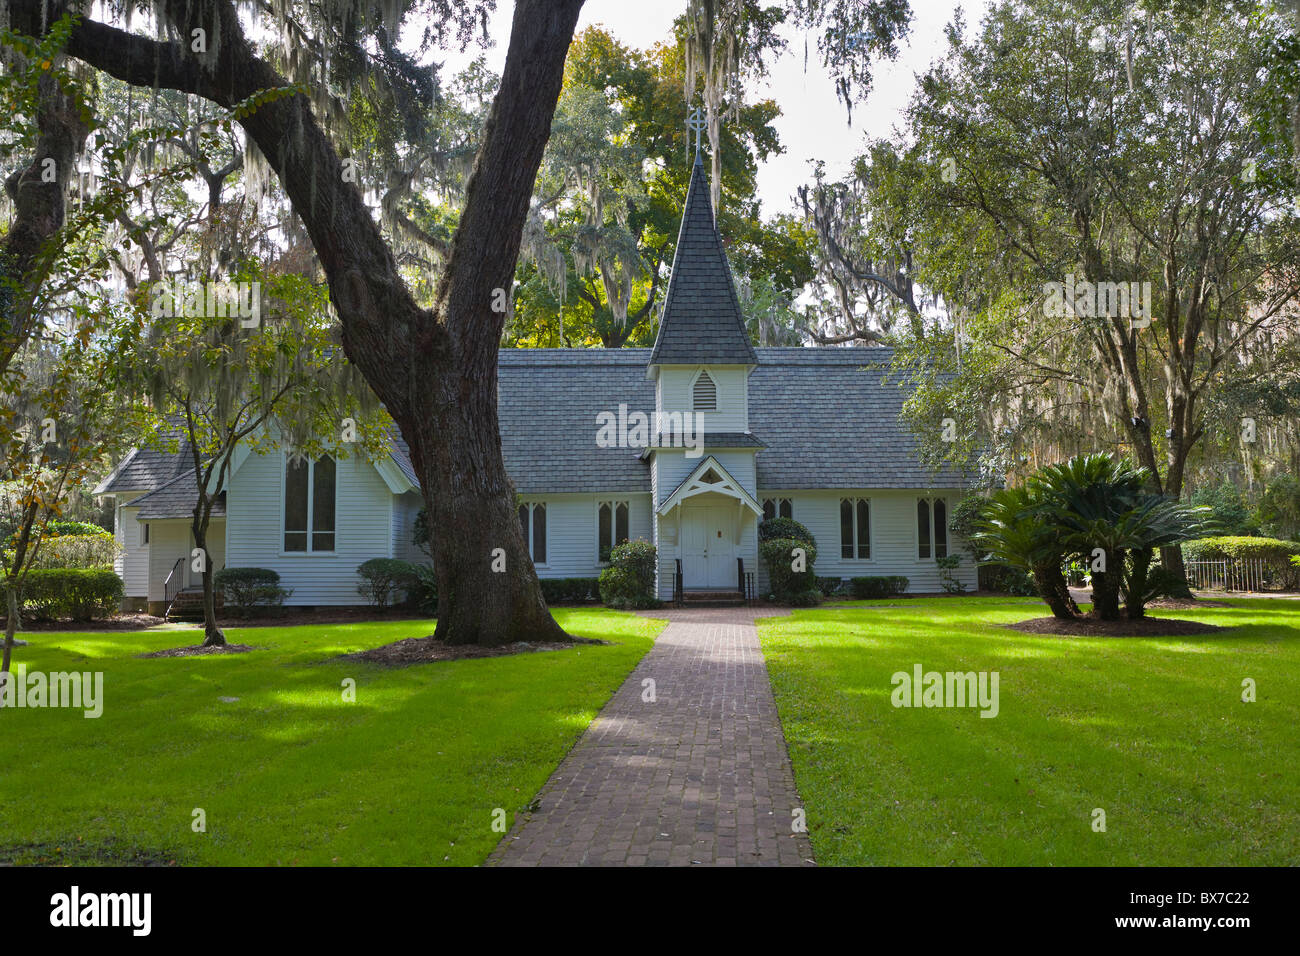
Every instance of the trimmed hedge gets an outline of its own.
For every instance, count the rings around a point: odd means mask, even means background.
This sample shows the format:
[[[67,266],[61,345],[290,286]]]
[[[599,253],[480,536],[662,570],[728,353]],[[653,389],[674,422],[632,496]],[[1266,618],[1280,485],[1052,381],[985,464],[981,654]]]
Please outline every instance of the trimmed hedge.
[[[292,594],[292,590],[283,588],[279,585],[280,575],[273,569],[228,567],[218,570],[214,575],[214,588],[222,593],[227,607],[233,606],[240,614],[247,614],[261,608],[279,607]]]
[[[881,599],[904,594],[909,584],[909,579],[904,576],[861,576],[850,578],[850,591],[855,599]]]
[[[60,568],[111,569],[121,549],[113,535],[97,534],[78,534],[45,537],[41,542],[32,568]]]
[[[601,600],[608,606],[623,609],[656,607],[659,603],[655,593],[655,573],[657,565],[657,548],[650,542],[639,539],[616,545],[611,552],[611,565],[601,573],[598,583]]]
[[[815,579],[818,590],[824,595],[828,597],[838,594],[845,590],[846,584],[841,578],[835,577],[819,577]]]
[[[362,580],[357,589],[359,593],[378,608],[386,608],[400,592],[409,592],[419,587],[420,579],[418,566],[402,560],[389,558],[372,558],[358,567],[357,573]]]
[[[1184,542],[1182,546],[1185,560],[1261,560],[1269,576],[1275,578],[1283,589],[1292,590],[1300,588],[1300,571],[1291,562],[1291,557],[1300,553],[1300,542],[1272,538],[1248,536],[1214,536]]]
[[[593,577],[572,577],[574,578],[539,579],[543,595],[548,605],[567,604],[580,604],[599,599],[600,591],[600,579]]]
[[[50,620],[70,618],[79,622],[109,617],[118,611],[124,590],[123,581],[110,569],[55,569],[33,569],[27,572],[19,592],[19,604],[23,613]],[[0,594],[4,599],[2,607],[7,605],[7,588],[0,582]]]
[[[816,546],[808,541],[795,538],[774,538],[760,542],[759,553],[768,571],[771,592],[777,602],[794,606],[813,606],[820,602],[822,596],[817,587],[817,579],[814,568],[817,554]],[[797,548],[804,551],[804,570],[798,571],[794,569]],[[769,519],[787,522],[791,519]]]
[[[805,525],[791,518],[775,517],[761,521],[758,527],[759,543],[777,539],[792,539],[804,542],[816,549],[816,541],[814,537]]]

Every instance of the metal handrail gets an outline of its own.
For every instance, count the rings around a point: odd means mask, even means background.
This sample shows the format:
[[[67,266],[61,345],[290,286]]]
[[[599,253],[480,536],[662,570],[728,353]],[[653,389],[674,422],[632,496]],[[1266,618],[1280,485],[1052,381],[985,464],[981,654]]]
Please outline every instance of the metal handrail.
[[[683,593],[683,575],[681,558],[676,558],[675,563],[674,592],[674,603],[679,605],[683,603],[684,598]]]
[[[182,567],[185,561],[185,556],[178,558],[164,582],[164,603],[166,607],[164,618],[169,614],[176,598],[183,589],[183,585],[179,583],[183,580],[183,574],[178,577],[177,573]],[[179,581],[174,592],[172,590],[172,581],[174,577]]]

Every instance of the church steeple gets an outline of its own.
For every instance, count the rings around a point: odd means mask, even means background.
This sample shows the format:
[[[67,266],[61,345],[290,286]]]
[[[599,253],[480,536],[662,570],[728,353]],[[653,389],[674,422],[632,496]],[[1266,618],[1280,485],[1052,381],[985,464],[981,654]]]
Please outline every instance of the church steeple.
[[[749,341],[729,267],[715,223],[708,181],[698,151],[693,167],[660,326],[649,365],[757,365],[757,357]]]

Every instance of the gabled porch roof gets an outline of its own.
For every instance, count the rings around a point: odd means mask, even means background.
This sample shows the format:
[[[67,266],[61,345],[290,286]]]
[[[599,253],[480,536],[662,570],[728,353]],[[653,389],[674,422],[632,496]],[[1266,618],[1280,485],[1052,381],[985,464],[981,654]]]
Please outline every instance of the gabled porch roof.
[[[687,499],[703,493],[716,493],[731,497],[747,506],[756,514],[762,516],[762,507],[718,461],[713,455],[705,457],[677,487],[658,509],[658,514],[662,516]]]

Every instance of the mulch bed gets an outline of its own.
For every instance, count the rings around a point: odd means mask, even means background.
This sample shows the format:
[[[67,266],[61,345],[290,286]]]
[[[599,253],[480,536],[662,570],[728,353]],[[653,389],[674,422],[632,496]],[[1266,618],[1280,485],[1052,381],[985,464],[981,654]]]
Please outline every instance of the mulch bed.
[[[449,645],[432,636],[406,639],[364,651],[338,657],[333,661],[358,661],[392,667],[401,667],[424,663],[475,658],[496,657],[535,652],[569,650],[585,645],[607,645],[611,642],[577,637],[571,642],[520,642],[490,647],[475,645]]]
[[[171,648],[159,651],[138,655],[141,658],[165,658],[188,657],[245,653],[255,650],[254,646],[239,644],[225,644],[227,645],[211,646],[197,645]]]
[[[1047,617],[1028,620],[1002,626],[1027,633],[1069,636],[1100,637],[1133,637],[1201,635],[1229,631],[1234,629],[1188,620],[1146,617],[1135,620],[1122,619],[1111,621],[1104,621],[1088,616],[1073,621]],[[1199,601],[1195,606],[1203,606]]]

